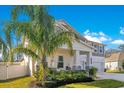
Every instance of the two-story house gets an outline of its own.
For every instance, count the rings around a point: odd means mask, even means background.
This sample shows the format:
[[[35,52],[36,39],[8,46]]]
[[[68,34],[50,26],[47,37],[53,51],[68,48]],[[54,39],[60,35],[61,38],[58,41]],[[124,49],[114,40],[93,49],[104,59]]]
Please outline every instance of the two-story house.
[[[55,51],[54,55],[47,57],[48,67],[51,68],[58,70],[85,70],[90,67],[92,67],[92,66],[97,68],[98,70],[98,72],[104,72],[105,60],[104,53],[105,55],[104,51],[105,45],[103,44],[91,41],[88,40],[82,36],[68,24],[63,20],[59,20],[61,21],[56,21],[55,26],[56,26],[56,30],[63,29],[66,31],[68,29],[66,29],[67,27],[74,31],[79,37],[79,40],[76,39],[73,43],[73,49],[74,55],[71,56],[69,53],[69,50],[67,46],[65,45],[62,46]],[[28,61],[30,66],[29,67],[32,75],[32,68],[34,68],[34,64],[30,59],[26,59],[26,61]]]
[[[97,68],[99,72],[103,72],[104,70],[104,63],[105,65],[104,58],[104,46],[106,45],[95,42],[90,41],[85,38],[79,34],[80,39],[79,41],[75,40],[73,43],[73,48],[74,54],[73,56],[69,55],[68,49],[66,45],[64,45],[58,49],[55,53],[55,54],[50,57],[48,57],[48,66],[51,68],[61,69],[66,70],[70,69],[71,70],[84,70],[88,67],[93,66]],[[62,28],[66,30],[67,25],[70,29],[74,30],[77,33],[70,25],[65,22],[66,21],[60,20],[62,21],[56,21],[56,23],[57,27]]]

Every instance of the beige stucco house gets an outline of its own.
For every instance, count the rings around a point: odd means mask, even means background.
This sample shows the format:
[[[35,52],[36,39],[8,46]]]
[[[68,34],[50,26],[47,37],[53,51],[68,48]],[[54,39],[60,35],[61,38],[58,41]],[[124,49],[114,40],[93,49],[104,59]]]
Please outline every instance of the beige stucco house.
[[[105,68],[109,70],[123,70],[122,65],[122,64],[124,61],[124,52],[116,52],[108,54],[105,58]]]
[[[66,32],[67,28],[66,30],[67,27],[74,31],[76,33],[77,33],[80,39],[79,40],[75,40],[73,43],[73,48],[74,54],[72,57],[69,53],[69,50],[67,46],[65,45],[64,45],[57,49],[53,55],[48,57],[47,56],[47,60],[48,64],[47,62],[49,68],[55,69],[59,71],[60,70],[85,70],[90,67],[92,67],[92,66],[97,68],[98,70],[98,72],[104,72],[105,63],[105,59],[104,54],[105,54],[104,50],[105,46],[104,44],[96,43],[98,42],[93,42],[88,40],[82,36],[68,24],[63,20],[59,20],[61,21],[56,21],[55,25],[56,29],[64,29]],[[33,69],[35,64],[32,65],[33,62],[30,59],[26,58],[26,61],[28,61],[30,66],[29,66],[31,74],[30,72],[31,76],[32,74],[32,67]]]

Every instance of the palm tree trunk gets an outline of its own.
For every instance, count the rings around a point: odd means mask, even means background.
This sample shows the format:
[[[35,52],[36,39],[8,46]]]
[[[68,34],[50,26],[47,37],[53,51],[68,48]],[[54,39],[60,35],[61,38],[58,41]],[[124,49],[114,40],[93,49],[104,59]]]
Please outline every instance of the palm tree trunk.
[[[46,60],[46,56],[44,55],[43,54],[42,59],[43,71],[43,75],[42,86],[45,87],[45,83],[47,76],[47,69]]]

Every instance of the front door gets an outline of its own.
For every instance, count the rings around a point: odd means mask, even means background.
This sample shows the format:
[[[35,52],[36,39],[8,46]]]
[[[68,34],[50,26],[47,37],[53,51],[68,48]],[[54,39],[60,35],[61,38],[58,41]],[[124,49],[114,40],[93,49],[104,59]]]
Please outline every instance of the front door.
[[[87,59],[87,55],[80,55],[80,62],[82,70],[85,70]]]

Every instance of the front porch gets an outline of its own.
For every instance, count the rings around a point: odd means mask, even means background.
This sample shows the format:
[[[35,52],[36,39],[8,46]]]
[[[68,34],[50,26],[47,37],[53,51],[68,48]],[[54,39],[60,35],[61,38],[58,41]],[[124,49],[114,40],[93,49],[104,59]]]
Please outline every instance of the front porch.
[[[74,54],[72,55],[69,54],[69,50],[65,49],[58,49],[53,56],[49,57],[48,58],[48,67],[53,69],[62,70],[85,70],[89,67],[92,60],[91,57],[92,57],[92,53],[88,51],[77,50],[73,50]]]

